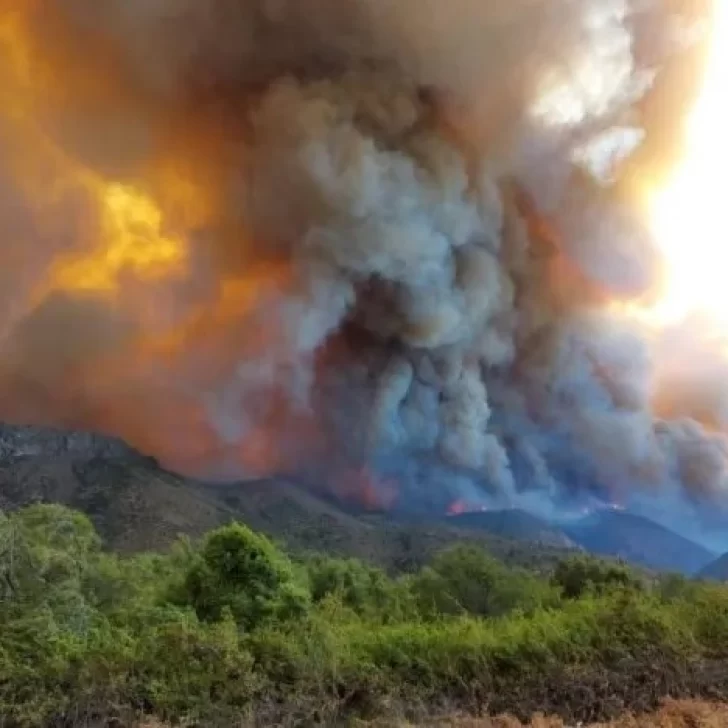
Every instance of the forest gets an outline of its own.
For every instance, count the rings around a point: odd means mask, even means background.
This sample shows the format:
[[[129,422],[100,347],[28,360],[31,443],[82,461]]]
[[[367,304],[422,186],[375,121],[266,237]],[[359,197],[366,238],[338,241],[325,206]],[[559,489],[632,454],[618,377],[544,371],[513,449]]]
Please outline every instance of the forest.
[[[570,721],[608,719],[628,710],[650,710],[664,697],[719,697],[728,691],[728,585],[691,580],[676,575],[635,572],[623,564],[580,555],[563,559],[545,575],[508,567],[474,544],[451,545],[414,573],[391,574],[362,562],[314,554],[292,554],[239,522],[217,528],[198,542],[182,538],[168,552],[121,555],[106,550],[87,516],[58,505],[34,505],[0,516],[0,712],[3,728],[105,724],[125,726],[148,717],[171,724],[210,726],[255,725],[341,725],[395,716],[411,720],[456,713],[475,715],[509,713],[525,720],[538,710]]]

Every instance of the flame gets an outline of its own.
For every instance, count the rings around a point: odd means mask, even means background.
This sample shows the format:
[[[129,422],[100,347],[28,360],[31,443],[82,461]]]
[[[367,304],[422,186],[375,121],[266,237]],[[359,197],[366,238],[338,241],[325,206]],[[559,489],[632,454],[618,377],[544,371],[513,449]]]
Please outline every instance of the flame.
[[[725,231],[725,196],[723,175],[728,167],[728,102],[725,89],[728,76],[728,1],[714,0],[711,46],[708,52],[706,70],[700,94],[687,123],[684,155],[676,171],[666,185],[654,192],[648,202],[652,227],[666,262],[666,275],[658,302],[649,312],[649,318],[659,323],[675,323],[694,313],[702,313],[728,329],[728,292],[726,284],[726,271],[728,267],[728,242]]]
[[[247,472],[265,473],[285,469],[288,446],[280,441],[283,428],[294,433],[299,450],[323,451],[324,426],[303,416],[297,419],[281,404],[274,385],[245,402],[230,395],[231,405],[255,413],[251,423],[231,445],[209,422],[202,394],[215,394],[238,375],[239,362],[261,359],[260,352],[275,352],[283,335],[274,316],[257,316],[261,302],[295,285],[289,263],[273,260],[250,262],[238,233],[238,211],[219,221],[214,205],[229,206],[228,175],[239,159],[229,161],[214,118],[198,117],[189,105],[190,118],[176,119],[174,107],[146,109],[144,94],[103,53],[100,59],[79,43],[83,64],[70,63],[70,49],[52,47],[53,34],[34,39],[23,21],[23,8],[45,9],[39,0],[0,0],[0,135],[7,124],[13,180],[25,190],[39,224],[64,214],[64,205],[53,203],[70,187],[81,211],[80,237],[62,241],[52,252],[52,263],[26,264],[43,279],[22,286],[22,302],[3,328],[12,331],[14,324],[57,292],[101,298],[113,314],[122,313],[119,333],[109,332],[107,341],[95,342],[116,325],[114,315],[90,330],[78,357],[65,357],[51,376],[39,376],[39,381],[53,385],[33,397],[33,409],[52,419],[117,434],[171,466],[192,472],[226,456],[242,464]],[[131,120],[141,115],[153,146],[142,170],[123,144],[117,156],[124,158],[120,178],[134,183],[105,178],[116,164],[94,166],[94,155],[73,134],[65,135],[46,119],[58,111],[73,128],[74,112],[127,121],[122,112],[129,100]],[[558,232],[546,217],[529,216],[533,235],[556,248],[548,274],[560,300],[580,295],[590,284],[558,249]],[[371,509],[390,508],[397,501],[399,486],[364,467],[341,470],[337,492],[351,495]],[[212,220],[225,234],[214,246],[214,262],[200,255],[214,272],[195,271],[198,251],[190,234]],[[22,373],[27,360],[41,370],[46,349],[26,360],[21,348],[16,369]],[[455,502],[452,513],[487,510],[476,504]],[[707,78],[706,89],[715,104],[719,72]],[[0,397],[11,400],[15,380],[9,376],[7,392],[0,388]],[[17,244],[9,254],[23,256],[30,245]],[[664,209],[674,214],[676,206],[668,201]],[[696,133],[698,143],[711,135]],[[698,200],[691,198],[690,207],[699,209]],[[34,299],[26,306],[26,289]],[[96,145],[105,145],[106,131]],[[662,236],[668,249],[672,239]]]
[[[126,271],[131,271],[141,279],[151,281],[182,269],[186,252],[184,243],[181,239],[165,236],[162,232],[162,214],[152,199],[130,187],[114,183],[100,187],[99,202],[102,212],[102,244],[90,254],[57,261],[52,273],[53,287],[63,290],[76,291],[112,291],[118,288],[120,275]]]
[[[0,142],[6,155],[2,164],[37,227],[19,226],[21,236],[37,233],[38,241],[13,240],[3,251],[3,265],[19,279],[0,310],[0,338],[5,346],[0,367],[0,395],[4,402],[3,417],[98,430],[123,437],[131,444],[158,457],[166,465],[190,472],[202,472],[212,462],[235,456],[255,470],[278,464],[273,440],[263,427],[252,427],[248,439],[233,454],[210,423],[200,392],[212,391],[231,374],[238,360],[253,356],[275,339],[276,331],[249,323],[259,299],[288,284],[289,269],[275,260],[245,264],[245,239],[233,225],[225,230],[238,257],[230,263],[223,250],[200,247],[196,235],[217,223],[220,186],[217,175],[222,143],[194,114],[192,120],[130,102],[128,90],[103,62],[78,64],[49,38],[43,48],[30,27],[32,10],[41,12],[37,0],[0,0]],[[70,338],[64,353],[29,357],[34,370],[27,375],[29,392],[18,385],[19,373],[26,372],[28,359],[20,332],[28,321],[68,305],[74,310],[98,315],[98,324],[86,331],[75,313],[52,319],[58,339]],[[116,120],[127,102],[144,133],[143,152],[135,157],[136,129],[129,131],[131,155],[126,154],[127,135],[119,134],[120,149],[110,154],[112,162],[97,164],[100,144],[106,143],[105,131],[85,145],[73,123],[88,113],[111,125],[109,145],[117,139]],[[35,377],[47,385],[38,390]],[[4,235],[16,234],[9,224]]]
[[[346,466],[333,476],[331,486],[338,497],[369,511],[391,510],[397,502],[399,487],[395,479],[379,477],[369,466],[352,467]]]
[[[461,498],[454,501],[448,506],[446,514],[449,516],[457,516],[467,514],[488,512],[489,508],[482,504],[477,504]]]

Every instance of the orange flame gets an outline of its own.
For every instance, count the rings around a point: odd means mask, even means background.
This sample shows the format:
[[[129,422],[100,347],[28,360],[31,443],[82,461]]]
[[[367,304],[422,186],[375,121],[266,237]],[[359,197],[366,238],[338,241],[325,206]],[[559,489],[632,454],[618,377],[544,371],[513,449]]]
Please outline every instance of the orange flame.
[[[51,273],[51,287],[72,291],[113,291],[118,289],[120,276],[128,269],[142,279],[152,281],[162,279],[173,273],[180,273],[184,268],[186,253],[184,240],[163,235],[162,227],[162,214],[152,200],[130,187],[112,183],[100,187],[99,194],[103,220],[102,227],[103,242],[98,248],[87,255],[79,255],[57,261]]]
[[[465,499],[457,499],[448,506],[447,511],[447,516],[456,516],[471,513],[483,513],[489,510],[487,506],[470,502]]]
[[[396,480],[378,477],[367,465],[357,468],[344,468],[334,480],[333,486],[336,493],[339,497],[357,504],[366,510],[373,511],[389,510],[395,505],[398,495],[398,485]]]
[[[0,383],[5,408],[0,416],[96,429],[118,435],[172,467],[197,471],[207,462],[228,456],[254,471],[267,471],[281,464],[274,434],[277,419],[288,415],[275,409],[275,391],[241,442],[228,446],[210,424],[203,396],[230,377],[238,363],[280,343],[274,326],[254,319],[260,300],[292,286],[290,265],[278,260],[248,261],[245,223],[221,217],[230,158],[222,135],[213,133],[220,119],[150,103],[125,75],[112,49],[96,38],[80,54],[66,35],[64,11],[48,7],[47,38],[34,25],[43,6],[35,0],[0,0],[0,145],[4,168],[38,229],[39,242],[19,240],[2,253],[2,265],[23,281],[7,309],[0,311],[0,331],[7,355],[0,364]],[[119,150],[98,148],[109,140],[79,140],[75,122],[98,118],[114,142],[122,111],[141,127],[144,140],[138,151],[133,131],[121,130]],[[26,323],[49,313],[55,344],[25,350]],[[87,310],[94,312],[94,329],[83,330],[84,322],[72,317]],[[21,226],[18,237],[38,232]],[[70,317],[63,318],[63,307],[71,309]]]

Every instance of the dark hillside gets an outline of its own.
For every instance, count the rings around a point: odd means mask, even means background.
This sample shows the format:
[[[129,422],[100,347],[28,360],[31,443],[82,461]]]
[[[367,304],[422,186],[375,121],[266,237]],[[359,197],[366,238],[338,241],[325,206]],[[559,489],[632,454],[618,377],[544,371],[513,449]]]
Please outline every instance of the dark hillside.
[[[712,560],[715,555],[703,547],[642,516],[617,511],[601,511],[574,523],[564,526],[565,532],[576,542],[592,553],[619,558],[631,563],[657,570],[674,570],[693,575]]]
[[[579,548],[575,542],[566,535],[562,529],[551,524],[547,521],[522,510],[521,509],[475,512],[456,515],[449,518],[450,523],[458,528],[479,529],[504,538],[527,541],[541,545],[562,548]]]
[[[697,573],[700,578],[710,579],[720,581],[728,581],[728,553],[722,555],[704,567]]]
[[[383,516],[354,516],[286,479],[267,479],[214,486],[165,471],[151,458],[144,457],[118,440],[93,435],[69,434],[53,430],[4,426],[0,432],[0,509],[14,509],[33,502],[61,503],[88,514],[111,549],[127,552],[167,548],[181,533],[196,538],[210,530],[235,518],[298,551],[317,551],[360,558],[397,570],[416,568],[449,543],[462,540],[474,541],[509,563],[539,568],[550,565],[566,551],[553,545],[539,547],[449,523],[402,524]]]

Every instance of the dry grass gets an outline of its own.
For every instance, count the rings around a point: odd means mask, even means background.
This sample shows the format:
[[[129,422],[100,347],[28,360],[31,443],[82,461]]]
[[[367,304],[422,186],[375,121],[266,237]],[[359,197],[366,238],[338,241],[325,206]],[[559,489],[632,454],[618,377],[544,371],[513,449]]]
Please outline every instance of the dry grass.
[[[721,703],[713,703],[694,701],[666,701],[661,710],[654,714],[636,718],[629,716],[608,724],[595,725],[593,728],[655,728],[725,728],[728,724],[728,705]]]
[[[728,728],[728,704],[685,700],[666,700],[658,712],[640,716],[628,715],[608,723],[582,724],[566,724],[557,718],[547,718],[537,714],[529,724],[524,724],[514,718],[506,716],[485,719],[453,718],[418,724],[404,724],[400,722],[382,721],[357,724],[362,728]],[[171,728],[166,724],[151,720],[140,725],[139,728]]]
[[[728,728],[728,704],[696,701],[680,701],[666,700],[660,710],[651,714],[640,716],[627,715],[619,719],[607,723],[567,725],[559,719],[547,718],[537,714],[527,726],[515,719],[508,716],[486,719],[453,718],[415,726],[412,725],[408,728],[578,728],[633,728]],[[406,728],[406,725],[383,722],[373,724],[379,728]]]

